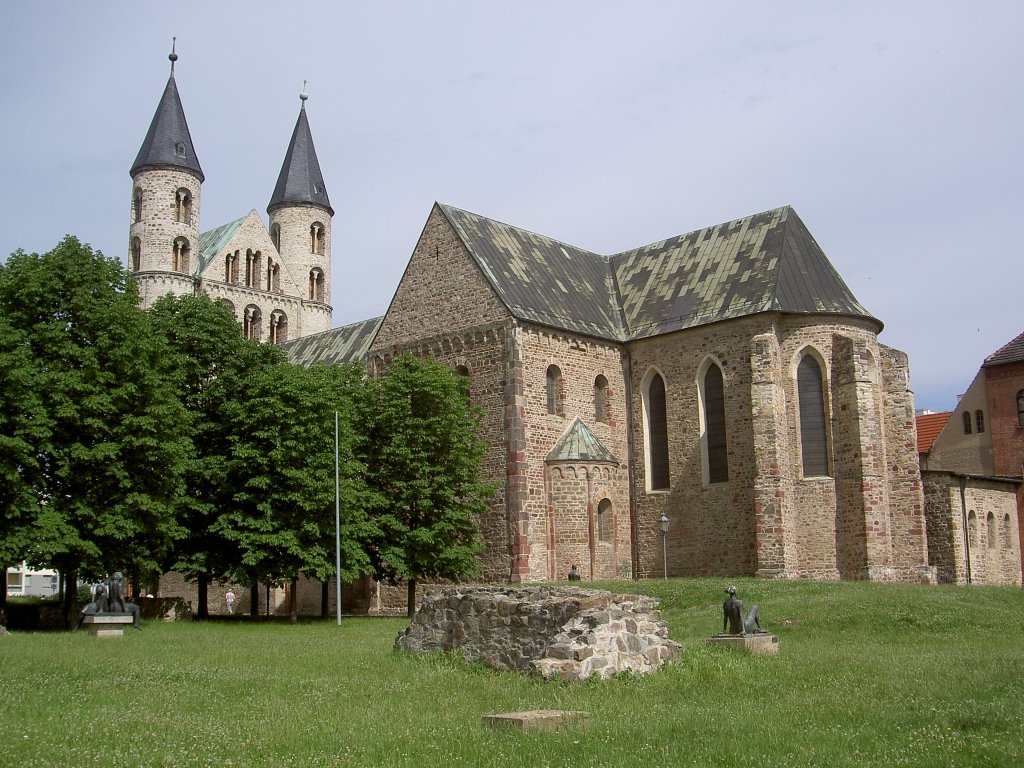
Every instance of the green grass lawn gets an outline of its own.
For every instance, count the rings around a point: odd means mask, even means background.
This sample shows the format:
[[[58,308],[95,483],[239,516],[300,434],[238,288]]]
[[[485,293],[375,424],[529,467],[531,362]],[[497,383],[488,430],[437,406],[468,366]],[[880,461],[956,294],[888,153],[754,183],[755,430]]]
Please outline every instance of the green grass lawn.
[[[683,644],[682,657],[653,676],[571,684],[546,683],[511,672],[501,673],[440,655],[414,656],[393,652],[394,639],[405,619],[346,618],[339,629],[333,622],[287,623],[208,622],[146,623],[144,632],[129,631],[122,640],[100,640],[83,633],[17,633],[0,639],[0,766],[645,766],[1012,766],[1024,764],[1024,589],[917,587],[860,583],[804,583],[737,580],[741,599],[761,606],[762,623],[781,638],[779,656],[754,658],[733,650],[707,647],[704,639],[720,630],[724,579],[600,583],[618,592],[643,592],[660,598],[672,638]],[[539,708],[584,710],[591,714],[588,729],[541,733],[489,730],[480,725],[483,714]]]

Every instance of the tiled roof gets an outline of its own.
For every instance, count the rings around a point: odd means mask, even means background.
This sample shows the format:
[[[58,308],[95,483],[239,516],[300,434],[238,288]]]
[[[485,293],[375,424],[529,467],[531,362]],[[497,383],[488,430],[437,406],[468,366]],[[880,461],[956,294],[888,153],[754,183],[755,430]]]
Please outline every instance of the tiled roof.
[[[200,274],[206,269],[210,262],[227,243],[247,217],[243,217],[200,234],[199,243],[199,258],[195,274]]]
[[[310,131],[303,102],[269,206],[268,211],[276,205],[287,203],[312,203],[326,208],[333,217],[334,212],[329,200]]]
[[[918,453],[928,453],[939,434],[951,416],[953,412],[943,412],[939,413],[921,415],[916,417],[917,437],[917,447]]]
[[[590,461],[618,463],[616,458],[601,442],[585,424],[577,417],[568,430],[560,439],[546,458],[546,461]]]
[[[378,317],[289,341],[282,345],[290,362],[308,367],[317,363],[330,364],[343,363],[364,360],[383,318]]]
[[[1009,363],[1021,362],[1024,361],[1024,332],[1016,337],[984,360],[983,367],[987,367]]]
[[[141,168],[152,166],[169,166],[178,167],[196,174],[201,182],[205,179],[192,142],[172,71],[142,146],[131,168],[132,177]]]
[[[788,206],[705,229],[609,257],[603,256],[450,206],[439,204],[491,285],[514,316],[541,324],[617,341],[632,340],[761,312],[833,314],[868,318],[882,325],[858,302],[792,208]]]

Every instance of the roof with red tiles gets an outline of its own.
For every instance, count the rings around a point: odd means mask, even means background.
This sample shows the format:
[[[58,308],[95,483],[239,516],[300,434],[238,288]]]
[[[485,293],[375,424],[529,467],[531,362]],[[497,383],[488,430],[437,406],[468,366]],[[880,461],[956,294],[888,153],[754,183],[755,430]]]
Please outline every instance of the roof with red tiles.
[[[916,417],[917,435],[917,449],[920,454],[929,452],[935,440],[951,416],[953,411],[921,415]]]
[[[984,360],[983,367],[988,367],[1002,364],[1020,362],[1024,361],[1024,332],[1016,337]]]

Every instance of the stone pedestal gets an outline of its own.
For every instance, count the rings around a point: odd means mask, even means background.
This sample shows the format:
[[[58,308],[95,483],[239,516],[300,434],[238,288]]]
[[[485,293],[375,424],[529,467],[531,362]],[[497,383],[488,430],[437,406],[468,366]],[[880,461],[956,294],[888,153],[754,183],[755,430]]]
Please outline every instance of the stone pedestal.
[[[589,713],[582,711],[535,710],[531,711],[486,715],[481,718],[484,725],[497,728],[511,728],[519,730],[530,730],[553,731],[566,727],[586,727]]]
[[[754,655],[774,655],[778,653],[779,647],[778,637],[771,634],[766,633],[762,634],[736,635],[720,634],[708,639],[707,644],[713,646],[723,646],[740,649]]]
[[[129,614],[122,615],[88,615],[82,621],[82,625],[86,627],[91,635],[97,637],[122,637],[124,633],[124,628],[133,624],[133,617]]]

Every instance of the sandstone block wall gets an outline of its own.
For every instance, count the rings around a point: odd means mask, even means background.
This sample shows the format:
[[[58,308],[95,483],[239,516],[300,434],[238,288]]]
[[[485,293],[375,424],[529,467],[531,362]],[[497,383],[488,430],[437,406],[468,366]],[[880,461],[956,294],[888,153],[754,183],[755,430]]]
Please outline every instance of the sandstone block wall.
[[[513,669],[538,673],[546,679],[583,679],[593,676],[605,678],[619,672],[648,673],[678,655],[679,645],[668,638],[668,629],[657,610],[657,601],[650,597],[614,595],[601,590],[541,588],[506,589],[494,587],[449,588],[424,598],[410,625],[396,639],[396,649],[423,652],[448,651],[459,653],[466,661],[481,661],[498,670]]]

